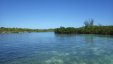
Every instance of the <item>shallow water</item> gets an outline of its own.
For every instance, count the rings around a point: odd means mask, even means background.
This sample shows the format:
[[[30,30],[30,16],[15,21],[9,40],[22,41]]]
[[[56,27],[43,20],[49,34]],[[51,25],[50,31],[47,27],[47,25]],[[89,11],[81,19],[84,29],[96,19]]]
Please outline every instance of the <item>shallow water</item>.
[[[0,64],[113,64],[113,36],[97,35],[91,35],[93,34],[88,35],[84,34],[74,35],[65,35],[59,34],[61,35],[55,34],[52,32],[40,32],[36,33],[34,32],[32,33],[23,33],[5,34],[0,34]]]

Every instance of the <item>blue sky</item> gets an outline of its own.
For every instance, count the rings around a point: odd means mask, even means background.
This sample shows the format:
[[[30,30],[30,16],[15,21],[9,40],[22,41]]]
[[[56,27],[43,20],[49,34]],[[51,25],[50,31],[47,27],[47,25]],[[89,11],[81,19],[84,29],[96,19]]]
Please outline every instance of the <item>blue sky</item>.
[[[67,27],[78,27],[83,26],[84,21],[91,18],[94,19],[96,25],[100,24],[103,25],[113,25],[113,0],[0,0],[0,27],[11,27],[28,28],[42,28],[40,29],[49,28],[54,28],[62,26]]]

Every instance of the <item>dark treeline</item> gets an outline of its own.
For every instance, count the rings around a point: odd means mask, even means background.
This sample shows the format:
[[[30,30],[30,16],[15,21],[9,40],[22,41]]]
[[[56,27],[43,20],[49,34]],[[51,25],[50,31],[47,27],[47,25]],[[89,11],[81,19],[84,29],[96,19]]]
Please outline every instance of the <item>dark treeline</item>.
[[[85,21],[84,24],[85,26],[79,28],[69,27],[65,28],[65,27],[56,28],[55,31],[56,34],[98,34],[109,35],[113,35],[113,25],[111,26],[101,26],[93,25],[93,21],[94,22],[91,18],[91,20]]]
[[[34,29],[22,28],[10,28],[0,27],[0,33],[13,33],[26,32],[42,32],[53,31],[53,29]]]

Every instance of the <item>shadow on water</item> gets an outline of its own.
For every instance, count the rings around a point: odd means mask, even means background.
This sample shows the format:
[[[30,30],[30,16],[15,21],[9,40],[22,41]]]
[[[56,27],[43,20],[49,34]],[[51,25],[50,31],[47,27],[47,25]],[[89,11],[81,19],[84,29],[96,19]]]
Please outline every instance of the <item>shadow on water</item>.
[[[55,37],[58,38],[75,38],[75,40],[79,38],[76,37],[80,37],[81,39],[82,41],[82,39],[87,43],[93,43],[93,41],[95,37],[95,35],[91,34],[87,35],[89,34],[55,34]]]
[[[113,36],[111,35],[103,35],[91,34],[54,34],[56,38],[67,38],[79,37],[85,39],[83,40],[87,42],[85,43],[93,43],[94,41],[94,39],[99,38],[104,39],[109,41],[109,39],[113,39]],[[78,38],[76,38],[76,39],[77,39]]]

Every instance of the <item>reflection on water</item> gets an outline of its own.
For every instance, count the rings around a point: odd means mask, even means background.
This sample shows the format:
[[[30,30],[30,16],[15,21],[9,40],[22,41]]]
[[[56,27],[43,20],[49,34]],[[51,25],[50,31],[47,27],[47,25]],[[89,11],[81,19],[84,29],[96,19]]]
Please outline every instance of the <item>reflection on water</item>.
[[[100,35],[96,35],[90,34],[91,35],[81,34],[77,35],[73,34],[69,35],[59,34],[55,34],[52,32],[42,32],[38,33],[29,33],[11,34],[0,34],[0,63],[3,64],[113,64],[113,37],[111,36]]]
[[[93,43],[94,35],[87,35],[85,36],[84,37],[84,38],[87,44],[88,43]]]

